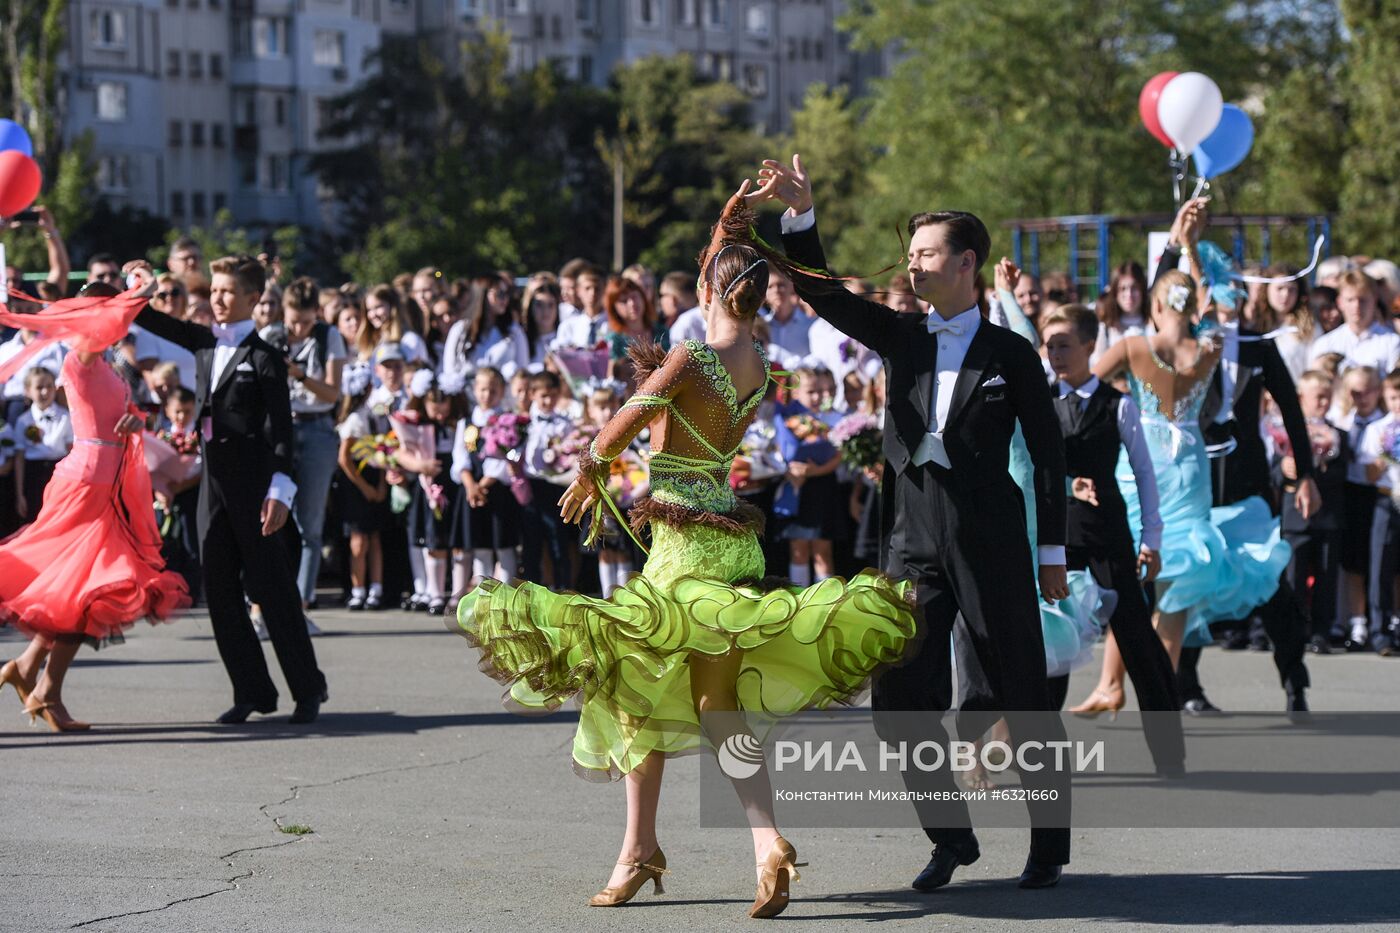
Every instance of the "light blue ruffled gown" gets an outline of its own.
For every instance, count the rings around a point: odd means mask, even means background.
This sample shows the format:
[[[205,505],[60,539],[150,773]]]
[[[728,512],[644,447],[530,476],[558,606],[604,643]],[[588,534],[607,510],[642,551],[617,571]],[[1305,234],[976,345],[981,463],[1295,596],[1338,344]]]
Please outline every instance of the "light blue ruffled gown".
[[[1105,629],[1116,603],[1116,594],[1099,586],[1087,570],[1068,572],[1069,597],[1053,605],[1039,601],[1048,677],[1065,675],[1091,660],[1093,647]],[[1033,466],[1018,422],[1010,448],[1009,472],[1021,491],[1026,509],[1026,519],[1034,570],[1038,581],[1037,517],[1033,480]],[[1010,291],[999,290],[998,295],[1009,328],[1038,347],[1039,336]]]
[[[1290,546],[1281,539],[1279,522],[1262,498],[1252,497],[1228,506],[1212,508],[1211,463],[1198,421],[1212,375],[1208,373],[1174,405],[1169,417],[1152,387],[1129,372],[1130,391],[1141,412],[1141,421],[1155,470],[1164,528],[1158,581],[1171,583],[1156,603],[1160,612],[1187,612],[1184,645],[1199,646],[1211,643],[1208,623],[1242,618],[1273,595],[1292,552]],[[1120,456],[1116,476],[1136,542],[1140,543],[1140,505],[1127,454]],[[1170,373],[1170,367],[1158,359],[1158,366]],[[1206,322],[1201,333],[1207,333],[1214,326]]]

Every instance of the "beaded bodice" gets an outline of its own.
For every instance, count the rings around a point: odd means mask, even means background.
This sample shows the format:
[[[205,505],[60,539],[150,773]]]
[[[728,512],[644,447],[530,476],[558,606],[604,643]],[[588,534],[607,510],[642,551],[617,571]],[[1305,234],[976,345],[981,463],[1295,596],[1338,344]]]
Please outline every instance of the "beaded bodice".
[[[650,475],[651,495],[658,500],[705,512],[730,513],[738,503],[727,476],[771,376],[771,366],[760,342],[753,343],[762,365],[763,383],[741,400],[733,377],[713,347],[692,339],[671,351],[660,367],[650,375],[599,435],[594,445],[595,455],[605,460],[614,458],[645,427],[654,421]]]

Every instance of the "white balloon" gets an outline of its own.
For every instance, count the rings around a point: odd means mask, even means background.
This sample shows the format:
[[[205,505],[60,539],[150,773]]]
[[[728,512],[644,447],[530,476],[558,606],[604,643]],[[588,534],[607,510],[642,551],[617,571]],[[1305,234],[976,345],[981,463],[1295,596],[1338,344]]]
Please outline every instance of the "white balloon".
[[[1187,72],[1178,75],[1166,84],[1158,99],[1158,117],[1162,129],[1182,152],[1190,153],[1215,130],[1220,120],[1223,109],[1223,98],[1218,85],[1206,75],[1196,72]]]

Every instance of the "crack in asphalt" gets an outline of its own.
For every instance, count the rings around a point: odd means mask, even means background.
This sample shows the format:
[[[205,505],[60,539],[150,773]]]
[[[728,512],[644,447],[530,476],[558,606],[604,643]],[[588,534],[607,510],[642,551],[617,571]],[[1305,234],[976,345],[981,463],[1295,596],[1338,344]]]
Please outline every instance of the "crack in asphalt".
[[[280,817],[267,812],[270,808],[279,807],[298,799],[303,791],[328,787],[366,778],[388,774],[458,765],[480,758],[490,752],[484,751],[471,755],[446,761],[429,762],[383,769],[346,776],[330,781],[311,784],[291,785],[291,794],[282,800],[261,805],[257,811],[272,821],[280,833],[284,828]],[[71,925],[69,929],[76,929],[114,920],[164,911],[179,905],[201,900],[240,889],[239,883],[253,876],[256,869],[250,869],[223,881],[224,886],[215,890],[173,900],[161,906],[89,919]],[[298,835],[294,838],[270,844],[240,848],[217,857],[219,861],[225,862],[229,869],[234,869],[232,858],[252,852],[283,847],[304,841],[305,835]]]

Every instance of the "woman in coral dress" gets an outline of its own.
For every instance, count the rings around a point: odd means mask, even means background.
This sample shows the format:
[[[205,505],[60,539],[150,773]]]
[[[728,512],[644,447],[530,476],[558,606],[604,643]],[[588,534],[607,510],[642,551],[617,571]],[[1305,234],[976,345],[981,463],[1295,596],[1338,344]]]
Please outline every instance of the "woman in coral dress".
[[[651,526],[651,550],[644,568],[605,600],[549,590],[531,583],[484,580],[460,601],[455,627],[481,650],[482,669],[510,685],[507,697],[512,707],[548,711],[574,695],[582,702],[572,761],[583,778],[626,778],[628,815],[621,855],[607,887],[589,902],[596,907],[624,904],[650,879],[659,891],[666,862],[657,843],[655,821],[665,757],[732,743],[751,750],[758,746],[742,714],[778,717],[853,699],[880,665],[898,661],[915,628],[906,586],[869,570],[847,581],[833,577],[806,588],[767,582],[759,541],[762,513],[738,501],[727,480],[732,461],[771,378],[769,362],[751,331],[766,290],[769,266],[760,254],[743,243],[751,217],[734,197],[700,264],[708,342],[688,341],[665,355],[634,352],[639,390],[597,436],[575,482],[561,500],[563,517],[574,522],[596,505],[611,462],[645,427],[651,426],[651,493],[631,510],[633,527]],[[776,830],[768,772],[762,767],[755,776],[733,782],[752,829],[759,888],[749,916],[773,917],[787,905],[789,880],[796,880],[795,850]]]
[[[43,497],[43,505],[35,521],[0,544],[0,624],[11,624],[32,637],[26,652],[0,669],[0,683],[13,685],[31,716],[42,716],[56,732],[89,728],[69,716],[61,697],[64,676],[80,645],[120,640],[122,631],[139,619],[165,620],[190,603],[186,585],[180,575],[164,570],[140,432],[143,423],[132,406],[126,384],[105,361],[103,351],[121,339],[147,298],[131,292],[113,297],[83,297],[55,303],[35,316],[0,311],[0,324],[36,329],[42,337],[29,346],[63,339],[72,349],[63,363],[62,378],[76,438],[72,452],[59,463]],[[0,368],[0,382],[25,364],[27,353]]]

